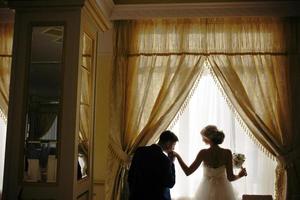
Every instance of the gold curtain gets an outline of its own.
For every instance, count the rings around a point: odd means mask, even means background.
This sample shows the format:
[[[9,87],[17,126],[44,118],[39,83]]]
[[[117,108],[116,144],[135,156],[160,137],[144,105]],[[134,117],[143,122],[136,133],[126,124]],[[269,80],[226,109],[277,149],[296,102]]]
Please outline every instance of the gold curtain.
[[[13,23],[4,23],[0,22],[0,107],[1,111],[2,117],[6,118],[7,117],[8,107],[9,91],[10,75],[12,56],[13,31]]]
[[[290,166],[283,157],[294,151],[293,146],[294,137],[293,126],[292,112],[292,94],[290,84],[291,80],[289,74],[292,67],[299,67],[298,65],[292,66],[289,61],[289,54],[295,54],[292,49],[286,38],[292,35],[296,36],[298,33],[288,33],[295,26],[289,19],[263,18],[240,18],[236,19],[209,19],[207,24],[208,32],[208,57],[214,73],[218,79],[231,102],[253,135],[266,150],[278,159],[278,166],[276,170],[276,194],[275,198],[281,200],[286,199],[286,185],[285,168],[295,175],[295,169]],[[290,44],[297,44],[296,40]]]
[[[297,153],[293,147],[295,143],[294,137],[296,132],[293,127],[297,120],[292,117],[292,108],[294,104],[290,86],[290,69],[299,67],[299,52],[295,52],[299,35],[299,20],[288,18],[234,17],[236,18],[178,19],[145,20],[116,23],[115,60],[112,83],[112,114],[111,119],[112,127],[109,143],[110,153],[108,162],[107,199],[121,199],[121,190],[123,186],[126,164],[130,160],[129,156],[140,145],[145,145],[153,142],[161,131],[168,126],[184,102],[195,81],[200,74],[204,60],[208,58],[215,76],[224,90],[230,102],[234,107],[257,141],[271,154],[277,158],[279,164],[277,170],[276,199],[281,200],[285,199],[286,178],[285,169],[288,173],[287,178],[297,174],[292,164]],[[293,177],[296,181],[300,177]],[[293,62],[289,58],[293,56]]]
[[[83,42],[82,55],[81,76],[81,95],[80,102],[79,135],[79,152],[84,154],[87,158],[88,156],[89,147],[90,139],[91,114],[92,96],[92,85],[91,87],[92,82],[93,72],[92,68],[93,52],[93,45],[94,41],[85,33],[83,33]]]
[[[80,105],[79,112],[80,110],[79,117],[79,147],[78,151],[88,157],[90,130],[91,117],[90,116],[91,112],[90,97],[91,93],[90,86],[90,76],[86,69],[82,67],[81,71],[82,75],[81,80],[81,96]]]
[[[89,107],[82,105],[80,107],[79,132],[79,152],[85,154],[83,155],[88,156],[89,144],[89,138],[90,132],[89,134],[90,116],[89,118],[90,109]]]
[[[124,22],[116,22],[115,50],[116,54],[113,73],[112,88],[112,100],[111,98],[112,111],[111,120],[112,128],[109,138],[109,145],[110,153],[108,157],[108,173],[106,183],[106,199],[121,199],[124,185],[126,182],[126,165],[130,158],[129,158],[138,146],[145,145],[155,142],[161,132],[167,128],[181,107],[189,93],[202,69],[205,56],[190,54],[186,51],[188,46],[193,46],[204,47],[203,40],[198,40],[198,43],[191,42],[190,37],[196,37],[190,35],[189,32],[196,32],[201,27],[190,26],[190,22],[186,23],[185,20],[176,20],[176,22],[171,20],[162,20],[156,21],[148,20],[146,21]]]

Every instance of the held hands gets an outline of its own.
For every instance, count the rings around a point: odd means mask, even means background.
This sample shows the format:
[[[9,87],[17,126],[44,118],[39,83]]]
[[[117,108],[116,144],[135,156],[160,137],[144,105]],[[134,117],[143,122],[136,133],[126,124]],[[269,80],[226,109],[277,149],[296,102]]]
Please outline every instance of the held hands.
[[[174,162],[175,158],[179,155],[174,151],[172,151],[168,153],[168,156],[171,161]]]
[[[242,167],[239,173],[238,174],[239,177],[247,176],[247,172],[245,168]]]

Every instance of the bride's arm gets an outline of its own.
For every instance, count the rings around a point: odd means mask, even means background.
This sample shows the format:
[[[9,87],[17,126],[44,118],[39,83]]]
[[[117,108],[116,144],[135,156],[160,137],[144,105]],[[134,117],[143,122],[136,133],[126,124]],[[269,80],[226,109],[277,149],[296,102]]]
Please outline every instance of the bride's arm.
[[[234,181],[242,177],[247,175],[246,169],[242,168],[238,175],[236,175],[233,173],[232,158],[232,154],[230,150],[227,150],[226,155],[227,160],[226,164],[226,168],[227,178],[229,181]]]
[[[197,156],[193,163],[189,166],[188,167],[182,159],[180,155],[175,152],[174,151],[174,155],[177,159],[182,169],[186,175],[187,176],[188,176],[194,172],[200,165],[203,159],[203,151],[200,151]]]

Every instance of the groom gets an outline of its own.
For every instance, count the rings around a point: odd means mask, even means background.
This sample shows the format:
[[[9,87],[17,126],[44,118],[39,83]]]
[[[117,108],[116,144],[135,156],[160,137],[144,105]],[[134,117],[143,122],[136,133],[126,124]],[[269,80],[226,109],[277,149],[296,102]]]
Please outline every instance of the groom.
[[[175,182],[175,178],[174,157],[172,154],[178,138],[173,132],[167,130],[161,133],[158,143],[150,146],[140,147],[136,150],[129,170],[128,179],[130,195],[129,196],[129,200],[171,200],[170,192],[170,188],[174,186]]]

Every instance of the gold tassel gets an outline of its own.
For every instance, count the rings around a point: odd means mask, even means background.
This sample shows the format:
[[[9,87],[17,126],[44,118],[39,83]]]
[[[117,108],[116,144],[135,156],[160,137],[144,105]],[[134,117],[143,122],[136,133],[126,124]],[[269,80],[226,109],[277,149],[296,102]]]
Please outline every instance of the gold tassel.
[[[1,109],[0,110],[0,116],[4,121],[5,125],[7,125],[7,118]]]
[[[190,100],[194,94],[195,91],[198,86],[204,70],[203,67],[200,71],[200,72],[195,82],[192,87],[190,92],[189,93],[187,97],[184,101],[178,112],[170,124],[168,128],[168,129],[172,129],[178,121],[180,117],[181,117],[184,112],[186,108],[189,104]]]

